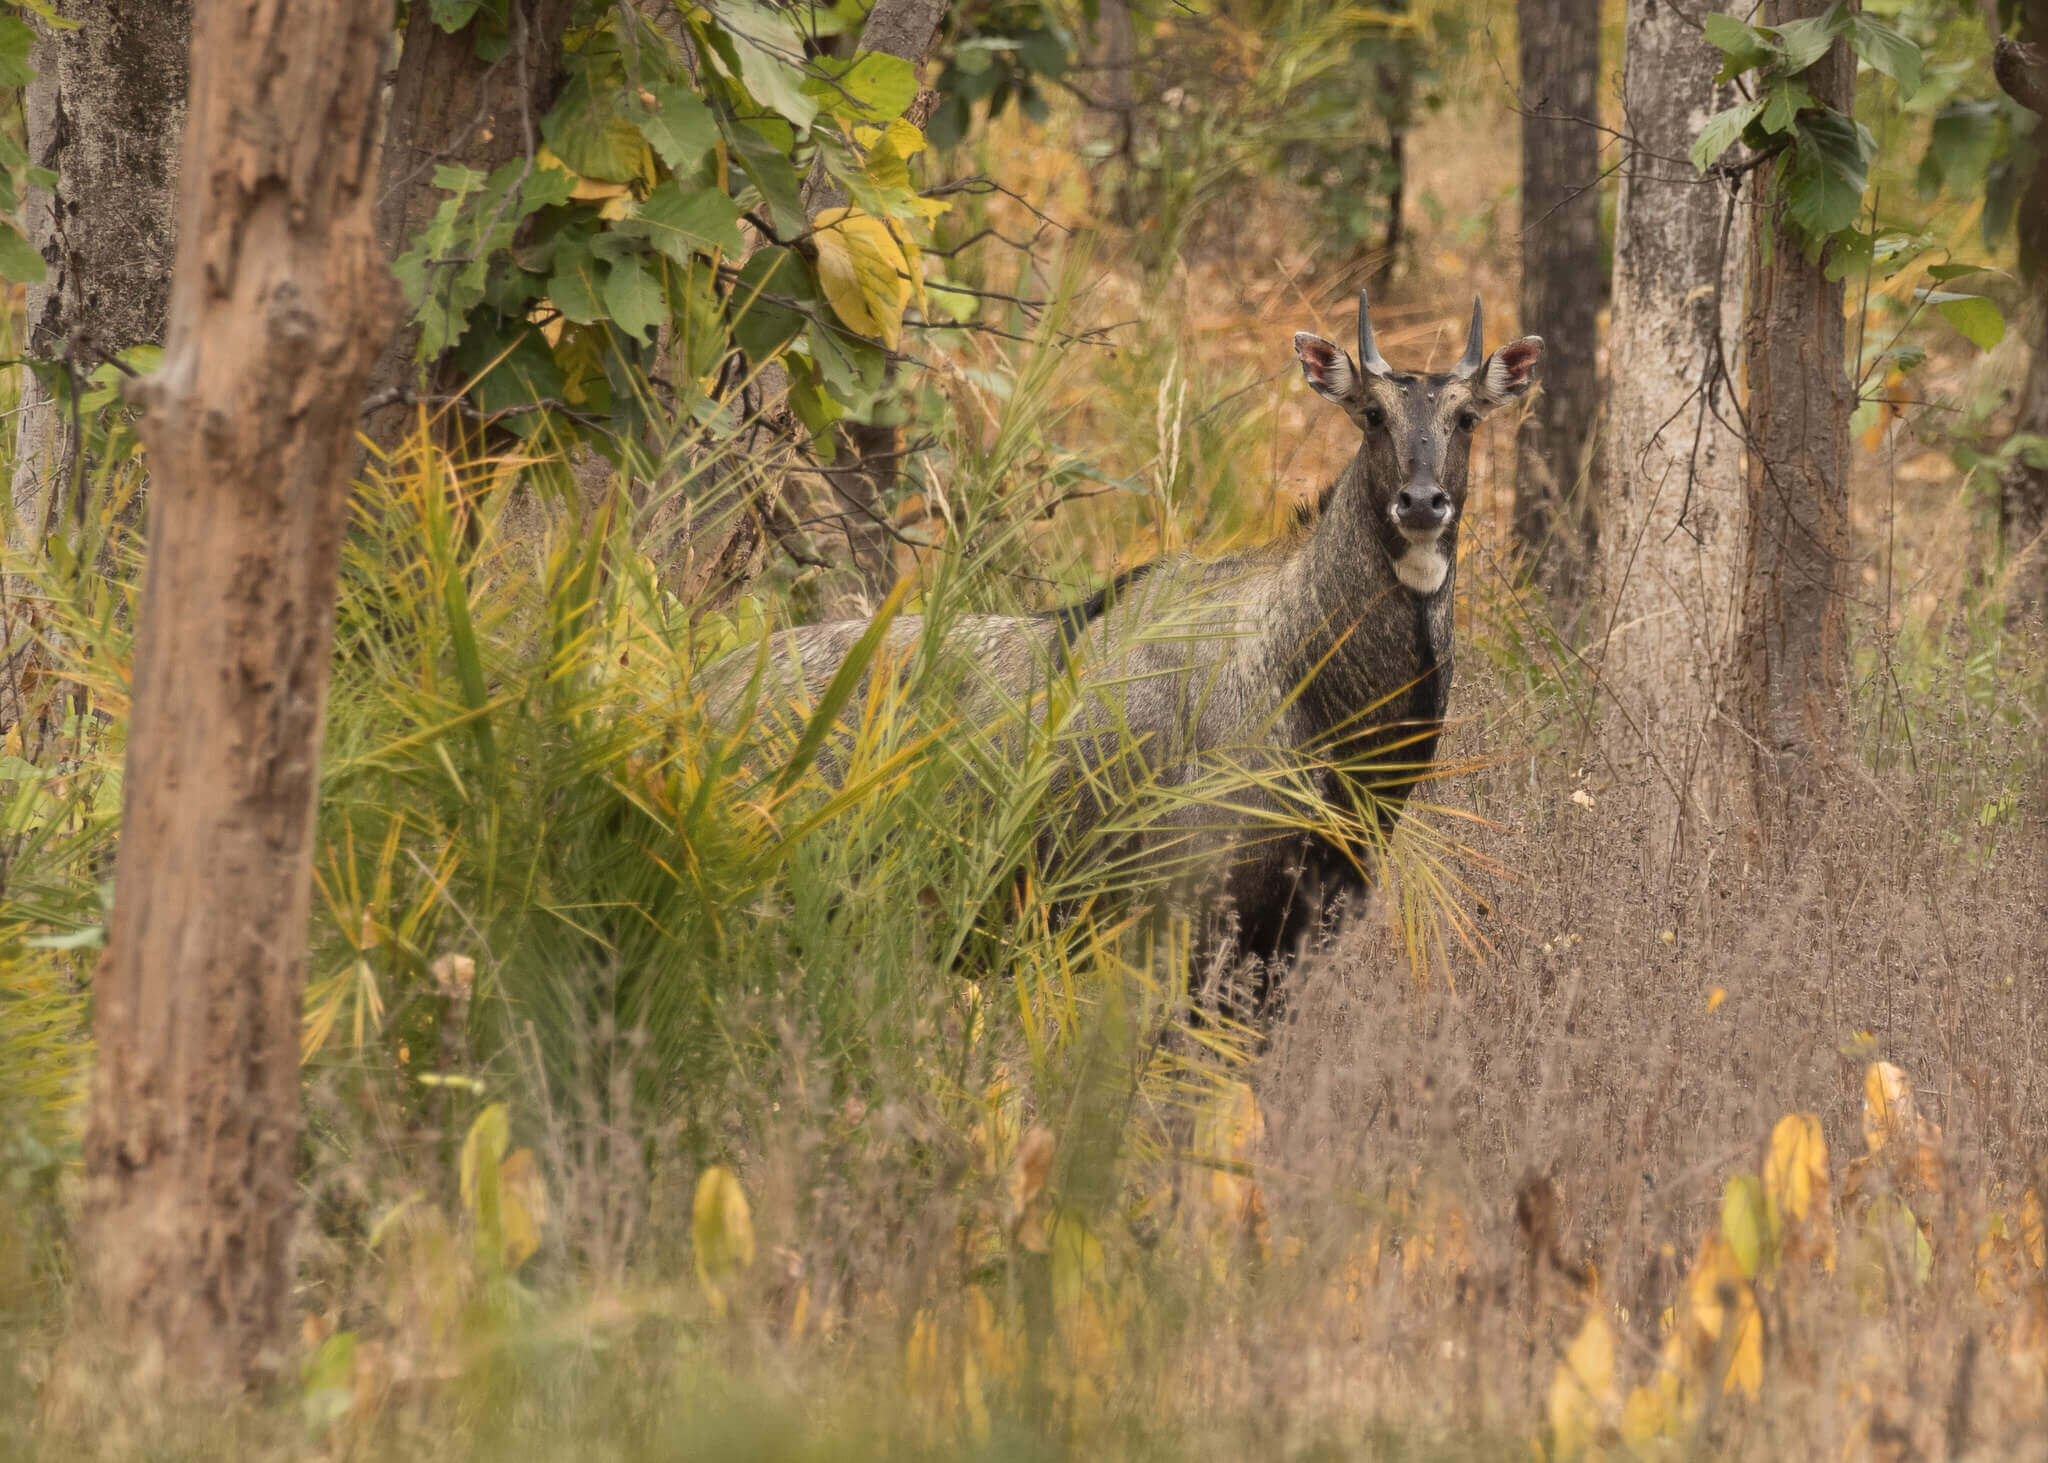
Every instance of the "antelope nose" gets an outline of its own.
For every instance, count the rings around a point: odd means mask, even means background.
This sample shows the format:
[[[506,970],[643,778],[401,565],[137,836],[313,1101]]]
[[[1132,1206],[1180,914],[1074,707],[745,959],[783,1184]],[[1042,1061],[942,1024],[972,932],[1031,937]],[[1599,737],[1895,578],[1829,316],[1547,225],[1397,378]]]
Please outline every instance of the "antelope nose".
[[[1425,521],[1441,521],[1447,516],[1449,504],[1446,495],[1435,485],[1426,484],[1420,486],[1404,487],[1398,492],[1396,507],[1399,515],[1404,522]]]

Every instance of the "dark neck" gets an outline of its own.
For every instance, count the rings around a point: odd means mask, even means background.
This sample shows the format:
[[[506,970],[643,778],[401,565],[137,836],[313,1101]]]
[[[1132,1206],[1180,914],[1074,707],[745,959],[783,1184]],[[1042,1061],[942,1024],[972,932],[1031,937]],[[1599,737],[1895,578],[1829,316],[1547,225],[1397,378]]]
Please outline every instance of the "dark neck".
[[[1385,495],[1372,492],[1363,450],[1344,471],[1326,498],[1325,509],[1303,551],[1305,587],[1316,611],[1291,628],[1316,643],[1319,653],[1329,651],[1339,637],[1345,637],[1337,655],[1351,655],[1362,635],[1404,633],[1419,620],[1435,639],[1441,621],[1440,655],[1448,650],[1449,611],[1455,588],[1458,525],[1446,529],[1439,546],[1450,567],[1441,585],[1429,595],[1416,594],[1396,578],[1394,560],[1408,545],[1376,505]]]

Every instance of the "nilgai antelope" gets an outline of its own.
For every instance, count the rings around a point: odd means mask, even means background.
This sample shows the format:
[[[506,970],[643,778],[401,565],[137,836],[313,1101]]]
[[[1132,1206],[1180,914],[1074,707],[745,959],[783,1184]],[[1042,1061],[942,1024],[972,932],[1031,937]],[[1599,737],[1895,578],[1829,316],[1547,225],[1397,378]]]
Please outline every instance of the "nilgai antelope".
[[[1166,793],[1142,838],[1196,876],[1182,881],[1211,940],[1233,936],[1238,953],[1259,958],[1252,1004],[1268,1008],[1279,969],[1340,902],[1365,890],[1369,855],[1336,829],[1390,831],[1409,787],[1430,769],[1446,712],[1452,671],[1452,613],[1459,533],[1475,427],[1491,410],[1528,392],[1544,346],[1529,335],[1485,355],[1476,297],[1465,354],[1448,373],[1397,372],[1376,349],[1365,294],[1360,292],[1357,362],[1336,344],[1308,332],[1294,335],[1293,349],[1310,387],[1345,412],[1361,435],[1356,457],[1322,495],[1320,511],[1305,536],[1219,559],[1174,556],[1129,572],[1092,600],[1041,616],[965,616],[946,624],[946,649],[984,678],[989,708],[1070,675],[1085,694],[1074,710],[1066,781],[1075,813],[1045,835],[1044,853],[1055,861],[1111,818],[1117,790],[1145,780]],[[768,650],[769,684],[819,694],[867,626],[851,621],[783,632]],[[888,652],[905,655],[924,630],[919,617],[901,616],[887,631]],[[741,652],[711,694],[730,705],[756,657]],[[1349,820],[1303,817],[1301,808],[1350,809]]]

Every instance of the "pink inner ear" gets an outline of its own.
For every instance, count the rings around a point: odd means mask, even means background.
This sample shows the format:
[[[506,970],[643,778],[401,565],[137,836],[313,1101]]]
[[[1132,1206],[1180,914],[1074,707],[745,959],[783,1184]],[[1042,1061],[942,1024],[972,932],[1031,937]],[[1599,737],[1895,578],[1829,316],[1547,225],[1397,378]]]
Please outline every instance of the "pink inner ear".
[[[1543,348],[1536,342],[1513,342],[1501,349],[1500,356],[1501,362],[1508,372],[1512,382],[1518,383],[1526,378],[1540,356]]]
[[[1306,367],[1319,378],[1325,378],[1333,368],[1337,351],[1329,342],[1313,338],[1303,338],[1296,341],[1296,353]]]

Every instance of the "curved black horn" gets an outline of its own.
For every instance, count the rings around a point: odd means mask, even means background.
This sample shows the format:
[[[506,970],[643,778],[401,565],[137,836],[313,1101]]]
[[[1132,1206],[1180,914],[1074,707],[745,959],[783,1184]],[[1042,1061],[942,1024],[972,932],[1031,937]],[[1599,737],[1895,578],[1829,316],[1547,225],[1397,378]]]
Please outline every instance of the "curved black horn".
[[[1479,370],[1485,359],[1483,340],[1481,304],[1479,296],[1475,294],[1470,333],[1464,355],[1455,368],[1453,374],[1460,378],[1469,378]]]
[[[1358,346],[1361,366],[1366,371],[1377,376],[1391,375],[1391,368],[1379,353],[1375,344],[1370,323],[1367,292],[1361,288],[1358,299]]]

